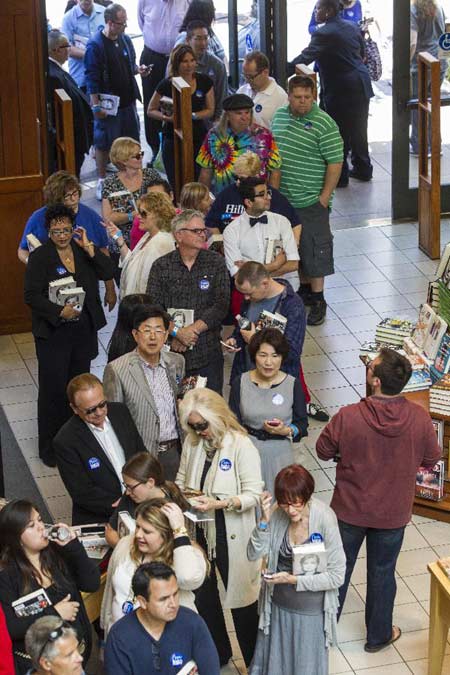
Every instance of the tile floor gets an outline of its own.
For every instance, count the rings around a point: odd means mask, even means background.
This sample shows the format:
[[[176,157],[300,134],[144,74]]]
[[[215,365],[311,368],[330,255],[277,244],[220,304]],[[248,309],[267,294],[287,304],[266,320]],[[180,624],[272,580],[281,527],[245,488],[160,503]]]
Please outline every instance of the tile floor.
[[[373,339],[375,324],[388,313],[416,319],[418,304],[424,300],[428,283],[436,267],[417,247],[417,226],[413,224],[389,225],[335,231],[336,274],[327,280],[328,316],[323,326],[309,328],[303,352],[304,371],[314,397],[334,413],[343,405],[358,401],[365,391],[364,370],[358,359],[358,347],[364,340]],[[397,567],[398,589],[394,620],[403,630],[402,639],[379,654],[366,654],[363,649],[364,640],[365,552],[361,554],[353,574],[352,583],[339,626],[340,647],[332,650],[330,656],[330,675],[349,673],[375,675],[426,675],[427,659],[429,583],[426,564],[443,555],[450,555],[450,525],[414,516],[408,527]],[[39,462],[37,448],[36,397],[37,364],[31,334],[0,336],[0,399],[24,455],[52,514],[58,519],[69,520],[70,504],[63,485],[55,469],[48,469]],[[308,439],[301,444],[298,458],[315,476],[317,497],[328,503],[331,499],[335,470],[333,462],[322,462],[315,456],[314,445],[321,429],[321,424],[311,424]],[[116,319],[114,311],[99,336],[100,353],[91,370],[101,377],[106,360],[105,350]],[[222,671],[228,675],[246,671],[236,646],[236,660]],[[442,243],[450,241],[450,223],[442,222]],[[450,643],[444,663],[443,675],[450,675]]]

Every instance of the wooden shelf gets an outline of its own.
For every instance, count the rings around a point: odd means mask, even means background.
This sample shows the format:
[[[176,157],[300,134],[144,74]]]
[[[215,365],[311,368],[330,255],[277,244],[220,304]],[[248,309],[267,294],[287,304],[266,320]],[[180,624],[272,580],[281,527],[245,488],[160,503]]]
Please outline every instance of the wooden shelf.
[[[414,515],[435,519],[441,521],[450,523],[450,487],[449,483],[444,483],[444,499],[438,502],[419,498],[416,497],[414,501],[413,512]]]

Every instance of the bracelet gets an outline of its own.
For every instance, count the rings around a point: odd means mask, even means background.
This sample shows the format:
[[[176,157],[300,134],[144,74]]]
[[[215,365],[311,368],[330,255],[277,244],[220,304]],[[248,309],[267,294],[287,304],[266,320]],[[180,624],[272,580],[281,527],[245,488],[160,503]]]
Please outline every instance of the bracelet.
[[[268,525],[270,525],[266,522],[262,521],[258,524],[258,529],[262,531],[266,531],[268,529]]]
[[[114,241],[118,239],[119,237],[123,236],[121,230],[118,230],[112,237],[112,238]]]
[[[94,247],[94,243],[92,242],[88,242],[85,246],[85,248],[87,248]]]
[[[298,435],[299,435],[299,430],[297,426],[293,424],[289,424],[288,426],[291,431],[291,435],[290,433],[291,439],[292,439]]]
[[[100,112],[101,112],[102,108],[101,104],[96,104],[91,107],[91,108],[94,114]]]
[[[132,214],[131,212],[127,214],[128,219],[128,223],[132,223],[133,221],[133,212]]]
[[[174,327],[170,334],[171,334],[172,337],[176,337],[177,334],[179,329],[178,327]]]
[[[173,530],[173,536],[182,535],[188,536],[188,533],[186,527],[182,526],[178,527]]]
[[[231,498],[227,500],[227,504],[225,508],[226,511],[231,511],[235,510],[235,506],[234,503],[233,498]]]

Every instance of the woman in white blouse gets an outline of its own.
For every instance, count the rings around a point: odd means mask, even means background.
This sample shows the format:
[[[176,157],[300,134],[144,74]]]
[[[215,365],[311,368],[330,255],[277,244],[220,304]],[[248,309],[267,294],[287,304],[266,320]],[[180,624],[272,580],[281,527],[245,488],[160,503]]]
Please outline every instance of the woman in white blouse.
[[[112,555],[108,568],[106,584],[101,609],[101,625],[106,635],[115,622],[138,606],[134,597],[131,584],[133,575],[138,566],[144,562],[161,561],[172,567],[178,580],[180,604],[196,611],[193,591],[201,586],[205,578],[208,566],[205,556],[199,546],[191,543],[185,525],[183,513],[176,504],[154,499],[140,504],[136,511],[136,531],[120,539]]]
[[[120,299],[127,295],[146,292],[148,277],[154,261],[160,257],[172,251],[176,246],[170,230],[171,222],[176,214],[175,208],[166,194],[152,192],[142,196],[138,203],[139,226],[145,233],[134,249],[130,250],[120,230],[112,221],[108,221],[105,225],[109,236],[116,242],[119,248],[120,256],[119,266],[122,270],[120,284]]]

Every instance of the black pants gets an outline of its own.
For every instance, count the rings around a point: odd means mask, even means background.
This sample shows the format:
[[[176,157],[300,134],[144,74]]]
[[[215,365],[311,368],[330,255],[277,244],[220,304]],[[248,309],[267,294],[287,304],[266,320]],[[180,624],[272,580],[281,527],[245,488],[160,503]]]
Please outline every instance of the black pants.
[[[71,416],[71,410],[66,396],[66,388],[69,381],[77,375],[90,371],[91,358],[95,358],[97,337],[87,313],[83,312],[78,321],[65,323],[56,328],[51,336],[46,339],[35,337],[36,352],[38,361],[38,381],[39,385],[38,400],[38,416],[39,456],[43,459],[54,460],[54,451],[52,445],[53,438],[62,426]]]
[[[348,179],[348,169],[347,158],[350,151],[353,170],[362,177],[368,179],[372,178],[373,168],[369,157],[367,131],[370,99],[361,92],[355,92],[348,96],[337,97],[335,96],[325,97],[325,110],[336,122],[344,142],[344,160],[341,175],[341,180]]]
[[[159,150],[159,134],[161,130],[161,122],[150,118],[147,115],[148,104],[159,82],[166,77],[166,70],[169,58],[168,56],[155,52],[147,47],[144,47],[140,60],[140,65],[153,65],[150,75],[142,78],[143,96],[144,114],[145,134],[147,142],[152,150],[154,160]]]
[[[219,511],[216,518],[216,558],[211,563],[211,572],[200,589],[196,593],[196,605],[199,613],[207,624],[216,646],[219,656],[221,666],[226,664],[232,656],[232,649],[226,627],[218,590],[216,565],[226,589],[228,584],[229,560],[224,517],[223,513]],[[237,638],[247,668],[253,658],[258,628],[257,601],[250,605],[231,610]],[[207,551],[207,546],[203,531],[197,526],[197,542]]]

